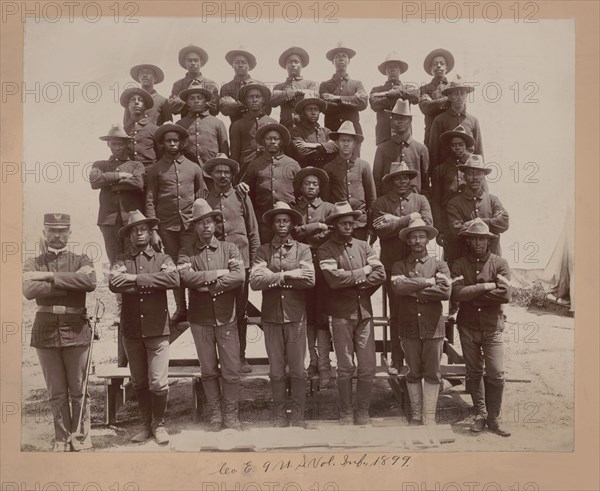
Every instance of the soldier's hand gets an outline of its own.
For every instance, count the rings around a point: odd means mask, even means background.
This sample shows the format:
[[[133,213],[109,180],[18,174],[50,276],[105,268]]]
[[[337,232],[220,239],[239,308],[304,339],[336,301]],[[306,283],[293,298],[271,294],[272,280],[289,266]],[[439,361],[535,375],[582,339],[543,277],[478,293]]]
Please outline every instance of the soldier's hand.
[[[451,279],[447,276],[442,273],[437,272],[435,276],[436,280],[436,282],[437,284],[439,279],[439,283],[443,284],[447,286],[450,286],[451,282]]]
[[[487,291],[490,291],[496,289],[497,287],[496,283],[491,282],[487,282],[483,284],[485,285],[484,286]]]
[[[120,181],[122,179],[129,179],[133,177],[133,174],[128,172],[120,172],[118,173]]]
[[[153,249],[157,252],[161,252],[163,247],[163,244],[157,230],[152,230],[151,238],[150,243]]]
[[[324,232],[329,230],[329,226],[326,224],[322,222],[319,222],[319,226],[320,230]]]
[[[364,273],[368,276],[368,275],[372,273],[373,269],[371,265],[367,264],[362,268]]]
[[[241,182],[235,187],[236,191],[240,196],[244,197],[249,193],[250,189],[249,185],[245,182]]]

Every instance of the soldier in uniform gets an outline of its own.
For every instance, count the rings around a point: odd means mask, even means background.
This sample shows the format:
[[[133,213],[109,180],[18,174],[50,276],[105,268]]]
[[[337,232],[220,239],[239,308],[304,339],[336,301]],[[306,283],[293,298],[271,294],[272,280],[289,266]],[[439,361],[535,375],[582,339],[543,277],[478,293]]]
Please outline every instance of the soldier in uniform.
[[[207,400],[207,406],[210,429],[218,432],[222,427],[233,429],[240,429],[239,413],[240,351],[236,315],[236,292],[244,283],[244,265],[239,251],[235,244],[225,241],[218,241],[214,235],[217,221],[224,217],[219,209],[214,210],[204,199],[200,198],[194,202],[190,224],[195,227],[195,232],[198,240],[190,247],[183,248],[180,253],[177,266],[180,271],[182,284],[190,288],[190,302],[189,321],[202,372],[202,381]],[[219,377],[223,377],[222,390],[219,383]]]
[[[286,364],[290,374],[293,406],[291,412],[291,423],[303,427],[306,385],[306,373],[304,369],[304,360],[306,352],[306,302],[305,291],[315,286],[315,274],[309,246],[291,239],[293,227],[302,224],[302,216],[285,202],[277,202],[273,208],[264,214],[263,221],[273,227],[274,237],[271,242],[261,245],[250,273],[250,285],[253,290],[261,290],[263,299],[261,308],[266,350],[269,358],[271,387],[274,404],[274,425],[279,427],[288,426],[285,416],[286,388]]]
[[[140,64],[131,68],[130,73],[131,77],[136,81],[141,84],[141,88],[150,94],[154,102],[152,108],[148,109],[145,114],[153,124],[159,126],[168,121],[173,121],[172,112],[168,99],[161,95],[155,90],[154,85],[161,83],[164,79],[164,72],[158,67],[151,64]],[[127,110],[125,110],[123,123],[126,127],[129,122],[129,115]]]
[[[153,108],[154,104],[154,100],[148,92],[141,88],[131,88],[123,91],[120,97],[120,103],[125,109],[125,118],[127,122],[124,127],[126,132],[132,139],[132,144],[130,149],[131,157],[136,161],[142,162],[146,168],[155,162],[160,154],[159,149],[155,142],[154,137],[159,126],[151,122],[150,118],[146,115],[146,111]]]
[[[155,251],[151,244],[151,228],[157,225],[159,220],[154,218],[148,219],[138,209],[129,213],[128,223],[119,230],[120,237],[128,236],[133,246],[130,250],[119,257],[112,266],[109,284],[110,290],[123,295],[123,306],[121,316],[123,342],[130,366],[131,376],[142,419],[143,428],[131,438],[131,442],[145,442],[153,436],[158,444],[165,444],[169,442],[169,436],[165,428],[165,416],[168,402],[169,330],[169,317],[166,290],[179,287],[180,279],[175,264],[169,255]]]
[[[440,385],[442,381],[440,367],[444,339],[445,325],[442,313],[442,301],[450,299],[451,289],[450,272],[446,263],[427,254],[427,243],[434,238],[438,231],[418,218],[410,221],[410,225],[400,231],[399,237],[409,245],[410,252],[407,258],[394,263],[391,274],[391,288],[398,306],[399,334],[408,367],[408,373],[406,378],[412,413],[412,423],[434,425],[436,409]]]
[[[347,202],[335,203],[336,211],[327,217],[326,221],[333,229],[330,239],[318,248],[318,257],[321,270],[328,285],[332,290],[324,311],[330,318],[333,342],[338,362],[337,380],[340,405],[340,424],[348,424],[364,425],[370,423],[369,410],[372,388],[375,376],[376,364],[373,313],[370,297],[385,280],[384,266],[366,241],[359,240],[353,237],[354,222],[362,212],[353,209]],[[352,402],[352,379],[355,371],[354,358],[355,354],[358,363],[357,372],[357,405],[353,419]]]
[[[511,294],[510,279],[510,270],[506,260],[491,252],[489,248],[490,241],[497,239],[483,220],[477,218],[460,231],[459,236],[465,238],[468,246],[468,254],[456,260],[451,271],[453,280],[452,299],[460,303],[457,322],[466,369],[466,388],[473,401],[475,418],[469,430],[478,433],[484,430],[486,425],[490,431],[504,437],[510,436],[510,432],[503,425],[501,419],[501,409],[505,382],[503,363],[504,358],[502,332],[504,328],[503,304],[509,303]]]
[[[61,213],[49,213],[44,215],[44,249],[40,255],[26,260],[23,271],[23,295],[29,300],[35,299],[38,306],[32,329],[31,346],[36,348],[42,372],[45,378],[54,424],[54,451],[77,451],[91,448],[90,427],[90,407],[89,394],[84,392],[88,354],[92,337],[86,314],[86,294],[96,289],[96,277],[92,261],[85,255],[79,255],[66,249],[71,233],[69,215]]]

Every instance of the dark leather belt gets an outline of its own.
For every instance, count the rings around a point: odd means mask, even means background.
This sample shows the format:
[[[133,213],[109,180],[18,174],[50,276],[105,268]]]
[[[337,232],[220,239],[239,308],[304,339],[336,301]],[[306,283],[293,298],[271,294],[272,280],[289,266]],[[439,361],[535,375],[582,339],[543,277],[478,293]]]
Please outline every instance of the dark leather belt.
[[[56,315],[75,314],[86,314],[86,308],[78,307],[71,307],[59,305],[50,306],[46,306],[40,305],[38,308],[38,312],[51,313]]]

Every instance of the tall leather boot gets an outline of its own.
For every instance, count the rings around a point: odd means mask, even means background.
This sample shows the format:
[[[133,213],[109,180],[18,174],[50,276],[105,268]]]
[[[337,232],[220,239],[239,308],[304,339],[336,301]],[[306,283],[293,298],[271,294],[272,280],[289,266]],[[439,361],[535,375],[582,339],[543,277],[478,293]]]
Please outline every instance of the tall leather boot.
[[[331,334],[328,328],[322,328],[317,325],[317,341],[318,365],[320,389],[324,390],[330,387],[331,375],[331,370],[330,353],[332,345],[332,341]]]
[[[239,418],[239,382],[229,382],[223,381],[223,401],[224,417],[223,424],[225,428],[240,430],[242,427]]]
[[[484,384],[483,377],[471,378],[466,378],[466,390],[471,396],[473,402],[474,420],[470,427],[471,432],[478,433],[484,430],[486,425],[487,415],[485,399],[486,392]]]
[[[411,419],[411,425],[421,425],[423,421],[422,412],[423,414],[423,388],[422,381],[414,383],[407,383],[407,388],[410,401]]]
[[[185,292],[185,288],[183,287],[173,288],[173,293],[176,304],[176,310],[171,317],[170,321],[173,325],[187,320],[187,310]]]
[[[352,386],[352,379],[341,379],[337,378],[337,385],[339,394],[340,414],[340,425],[349,425],[353,424]]]
[[[169,443],[169,435],[165,428],[165,417],[168,400],[168,389],[157,393],[151,393],[152,421],[152,429],[156,442],[161,445]]]
[[[273,425],[276,427],[287,427],[288,423],[285,414],[286,390],[286,380],[271,380],[271,384],[273,403]]]
[[[488,413],[487,423],[489,430],[503,437],[508,437],[512,435],[503,425],[501,418],[501,410],[504,386],[504,380],[498,380],[492,381],[485,377],[484,376],[485,392],[485,402]]]
[[[354,425],[363,425],[370,424],[370,420],[369,411],[373,381],[363,380],[357,380],[357,408],[354,415]]]
[[[152,415],[151,394],[148,388],[143,389],[136,389],[135,394],[141,414],[142,430],[135,434],[130,440],[133,443],[139,443],[144,442],[153,437],[152,426]]]
[[[208,421],[209,431],[220,431],[222,427],[221,396],[221,390],[219,380],[217,378],[203,381],[202,383],[207,401],[205,408],[206,412],[206,418]]]
[[[304,419],[305,404],[306,390],[306,381],[302,379],[291,378],[291,397],[292,401],[291,414],[291,422],[292,426],[304,427],[305,422]]]
[[[436,424],[436,412],[440,386],[439,383],[432,384],[424,380],[423,395],[423,423],[426,425],[431,426]]]

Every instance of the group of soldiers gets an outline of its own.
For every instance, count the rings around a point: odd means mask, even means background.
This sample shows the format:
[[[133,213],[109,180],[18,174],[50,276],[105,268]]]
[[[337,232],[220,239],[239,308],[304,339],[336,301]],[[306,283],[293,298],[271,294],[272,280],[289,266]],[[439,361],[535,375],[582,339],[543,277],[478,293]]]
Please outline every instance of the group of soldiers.
[[[331,79],[320,84],[304,79],[300,71],[309,64],[309,54],[299,46],[286,49],[278,60],[289,76],[271,89],[248,74],[257,64],[256,56],[242,48],[228,52],[225,58],[234,70],[234,79],[220,87],[201,73],[209,55],[200,47],[188,46],[179,51],[179,62],[186,72],[166,99],[153,88],[165,78],[161,68],[150,64],[133,66],[130,74],[142,87],[127,88],[120,97],[125,119],[102,136],[112,154],[109,159],[95,162],[90,173],[91,187],[100,190],[98,222],[111,266],[108,287],[117,294],[119,309],[119,366],[129,366],[143,425],[131,441],[168,443],[165,419],[168,397],[169,344],[189,326],[197,349],[207,403],[205,408],[209,429],[240,428],[239,411],[240,375],[253,371],[246,359],[248,289],[262,291],[261,325],[269,360],[274,426],[304,425],[306,377],[318,377],[325,388],[331,379],[330,350],[335,349],[341,424],[369,424],[369,406],[376,368],[376,357],[371,296],[383,284],[389,300],[392,349],[391,376],[397,375],[404,363],[413,424],[433,424],[441,380],[440,363],[447,324],[457,323],[466,365],[466,386],[473,399],[475,416],[470,430],[510,436],[500,418],[504,382],[502,354],[503,305],[510,300],[510,271],[499,247],[499,234],[508,229],[508,214],[497,197],[488,193],[479,122],[466,109],[466,98],[473,89],[458,77],[448,82],[455,58],[442,48],[427,54],[423,68],[434,78],[418,89],[403,86],[399,76],[409,67],[393,52],[377,67],[388,79],[368,95],[360,81],[349,78],[348,67],[356,52],[341,42],[325,54],[336,70]],[[86,293],[95,289],[96,279],[91,259],[68,250],[70,216],[54,212],[44,216],[45,251],[25,264],[24,295],[38,303],[31,344],[37,349],[54,417],[56,451],[89,449],[89,399],[82,384],[91,337],[85,310]],[[359,157],[364,138],[358,114],[369,105],[377,113],[375,158],[372,165]],[[412,105],[418,104],[425,117],[425,145],[412,139]],[[443,261],[428,254],[428,243],[435,239],[444,250]],[[173,290],[177,310],[169,317],[166,290]],[[286,370],[291,380],[291,401],[286,400]],[[279,123],[268,115],[275,106],[281,107]],[[232,120],[228,130],[216,115],[220,112]],[[354,408],[352,379],[357,376],[356,404]],[[379,238],[381,257],[370,247]],[[442,302],[448,300],[449,312],[444,316]],[[182,117],[172,124],[173,113]],[[310,361],[305,370],[306,350]]]

